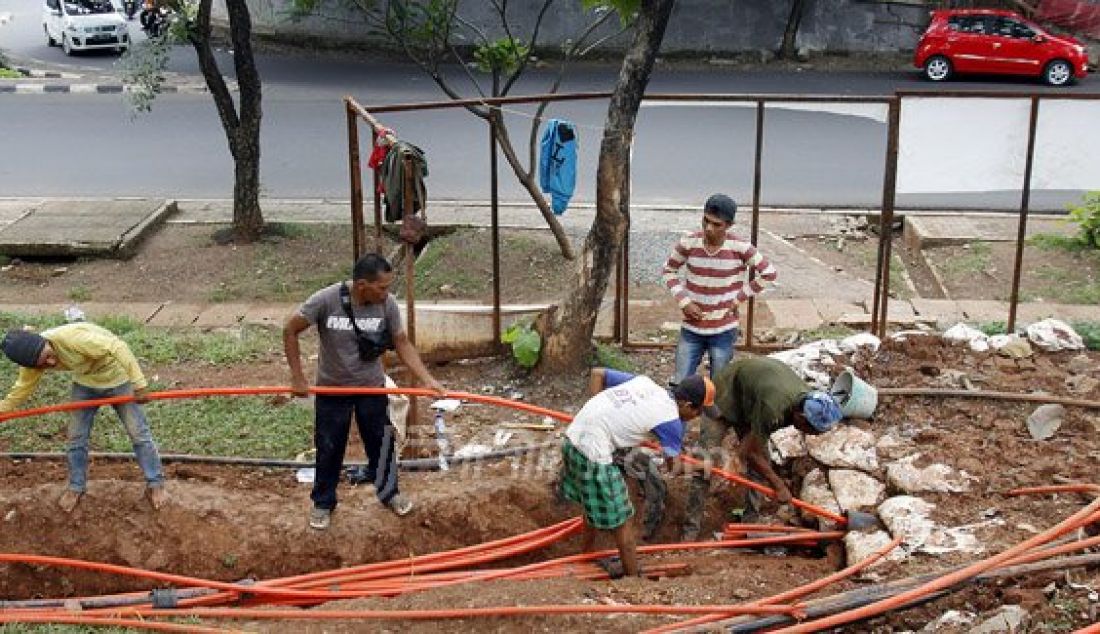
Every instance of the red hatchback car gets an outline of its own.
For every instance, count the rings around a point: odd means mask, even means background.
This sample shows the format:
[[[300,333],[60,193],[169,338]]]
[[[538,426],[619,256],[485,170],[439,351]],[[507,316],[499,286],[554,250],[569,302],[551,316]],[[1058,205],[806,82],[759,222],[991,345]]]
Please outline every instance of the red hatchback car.
[[[1071,37],[1051,35],[1016,13],[1005,10],[978,9],[932,11],[930,24],[918,44],[914,57],[914,65],[922,69],[929,80],[944,81],[956,73],[1010,74],[1040,77],[1048,84],[1058,86],[1069,84],[1087,75],[1088,54],[1079,41]]]

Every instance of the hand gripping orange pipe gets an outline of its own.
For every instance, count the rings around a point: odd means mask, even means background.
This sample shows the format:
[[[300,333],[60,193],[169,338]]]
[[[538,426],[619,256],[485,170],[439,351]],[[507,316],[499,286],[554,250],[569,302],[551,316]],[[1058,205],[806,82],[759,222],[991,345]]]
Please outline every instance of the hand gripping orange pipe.
[[[1020,543],[991,558],[979,561],[905,592],[862,607],[813,621],[803,623],[775,631],[787,634],[815,632],[836,627],[868,618],[905,605],[1003,564],[1087,523],[1100,508],[1100,496],[1085,507],[1051,528]],[[1061,485],[1049,487],[1037,487],[1013,491],[1009,494],[1065,492],[1073,491],[1082,492],[1086,491],[1100,492],[1100,485]]]

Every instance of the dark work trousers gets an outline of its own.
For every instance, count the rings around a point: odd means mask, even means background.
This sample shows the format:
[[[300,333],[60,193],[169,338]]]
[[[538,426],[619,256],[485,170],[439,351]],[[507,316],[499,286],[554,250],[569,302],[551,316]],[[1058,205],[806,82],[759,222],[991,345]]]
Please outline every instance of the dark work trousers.
[[[645,512],[643,526],[643,538],[649,539],[655,536],[663,520],[667,493],[667,484],[658,469],[657,461],[661,460],[660,456],[655,458],[639,447],[627,449],[617,449],[613,455],[613,463],[621,469],[627,477],[635,479],[641,486],[644,499]]]
[[[397,462],[394,447],[394,430],[388,418],[388,397],[384,395],[365,395],[339,396],[317,395],[315,399],[315,422],[314,441],[316,449],[316,472],[311,498],[316,508],[334,509],[337,503],[336,490],[342,471],[345,453],[350,431],[351,418],[354,413],[360,435],[363,441],[368,461],[368,470],[376,473],[374,482],[378,499],[385,505],[398,493]]]

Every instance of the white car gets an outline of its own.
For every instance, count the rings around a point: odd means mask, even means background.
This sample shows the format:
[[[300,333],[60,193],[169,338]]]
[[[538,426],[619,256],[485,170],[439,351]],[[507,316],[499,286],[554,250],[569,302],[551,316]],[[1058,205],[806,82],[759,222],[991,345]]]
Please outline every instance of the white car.
[[[46,0],[43,11],[43,23],[47,44],[52,47],[60,44],[66,54],[71,55],[76,51],[111,49],[120,53],[129,47],[130,41],[127,23],[119,5],[110,0]]]

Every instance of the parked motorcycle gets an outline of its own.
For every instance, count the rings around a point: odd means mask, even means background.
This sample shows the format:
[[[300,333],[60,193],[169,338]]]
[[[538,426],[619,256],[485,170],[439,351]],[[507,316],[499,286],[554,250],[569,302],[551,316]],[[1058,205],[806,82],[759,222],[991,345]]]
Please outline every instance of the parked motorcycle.
[[[138,13],[138,9],[140,4],[139,0],[123,0],[123,10],[127,20],[133,20],[134,16]]]
[[[154,1],[146,0],[139,18],[142,28],[149,38],[161,36],[167,31],[172,11],[169,7],[163,5],[159,6]]]

